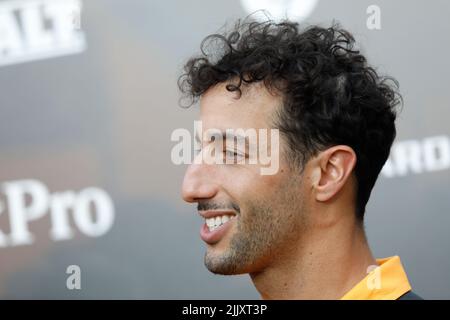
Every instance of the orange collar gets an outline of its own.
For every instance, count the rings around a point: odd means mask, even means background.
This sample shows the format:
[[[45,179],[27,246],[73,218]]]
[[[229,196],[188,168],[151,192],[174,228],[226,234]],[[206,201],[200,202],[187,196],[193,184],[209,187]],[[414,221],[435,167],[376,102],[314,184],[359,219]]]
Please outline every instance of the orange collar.
[[[381,259],[376,259],[378,266],[368,273],[369,274],[340,299],[342,300],[395,300],[407,292],[411,290],[411,287],[406,274],[401,263],[399,256],[390,257]]]

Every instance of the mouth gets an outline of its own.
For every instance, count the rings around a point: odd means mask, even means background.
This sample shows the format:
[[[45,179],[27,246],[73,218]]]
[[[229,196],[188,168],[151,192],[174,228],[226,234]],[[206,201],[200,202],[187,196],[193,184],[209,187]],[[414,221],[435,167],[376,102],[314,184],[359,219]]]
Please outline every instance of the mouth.
[[[200,235],[203,241],[209,244],[214,244],[220,241],[225,235],[230,228],[234,221],[237,217],[235,213],[228,211],[204,211],[199,213],[205,220],[200,231]]]

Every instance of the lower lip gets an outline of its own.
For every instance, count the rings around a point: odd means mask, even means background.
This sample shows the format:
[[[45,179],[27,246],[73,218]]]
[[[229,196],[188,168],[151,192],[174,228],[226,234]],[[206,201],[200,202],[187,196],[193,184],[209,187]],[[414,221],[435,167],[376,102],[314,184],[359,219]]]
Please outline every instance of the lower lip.
[[[200,235],[202,240],[209,244],[214,244],[218,242],[223,238],[227,231],[231,226],[232,222],[235,218],[228,220],[225,224],[224,224],[212,231],[210,231],[206,223],[203,224],[202,227],[200,231]]]

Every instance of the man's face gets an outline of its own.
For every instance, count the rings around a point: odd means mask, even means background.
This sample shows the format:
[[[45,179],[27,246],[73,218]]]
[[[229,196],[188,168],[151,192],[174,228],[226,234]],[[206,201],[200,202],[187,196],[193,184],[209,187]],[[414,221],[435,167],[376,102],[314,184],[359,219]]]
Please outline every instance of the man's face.
[[[219,274],[229,274],[252,273],[260,271],[281,255],[286,253],[290,243],[299,237],[305,224],[304,219],[305,210],[302,186],[302,176],[297,172],[291,171],[285,158],[285,143],[280,135],[279,147],[271,157],[279,157],[279,169],[275,175],[261,175],[261,164],[238,164],[191,164],[185,174],[182,190],[184,200],[188,202],[197,202],[199,213],[206,218],[201,230],[201,237],[207,244],[207,251],[205,255],[205,264],[210,271]],[[238,100],[236,92],[230,92],[226,90],[224,82],[209,89],[202,97],[200,104],[200,117],[203,133],[211,128],[218,129],[223,132],[227,129],[256,129],[259,138],[260,129],[272,129],[273,118],[281,105],[281,97],[270,93],[262,84],[253,84],[247,88],[242,88],[242,95]],[[236,151],[240,154],[245,154],[246,148],[228,150],[223,147],[224,158]],[[202,138],[202,150],[196,157],[201,157],[203,152],[214,143]],[[267,148],[273,142],[269,139]]]

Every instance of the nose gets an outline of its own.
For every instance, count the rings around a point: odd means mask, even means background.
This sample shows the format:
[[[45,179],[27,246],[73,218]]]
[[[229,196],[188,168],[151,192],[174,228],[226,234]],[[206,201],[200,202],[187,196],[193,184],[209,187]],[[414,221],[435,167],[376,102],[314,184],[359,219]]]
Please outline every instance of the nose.
[[[183,200],[189,203],[197,202],[200,200],[213,198],[218,192],[219,186],[215,183],[213,183],[211,176],[213,174],[212,170],[214,170],[213,165],[203,164],[194,164],[196,163],[190,165],[186,170],[182,186],[182,196]]]

